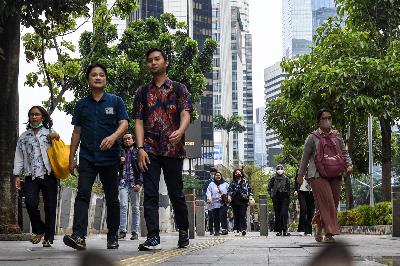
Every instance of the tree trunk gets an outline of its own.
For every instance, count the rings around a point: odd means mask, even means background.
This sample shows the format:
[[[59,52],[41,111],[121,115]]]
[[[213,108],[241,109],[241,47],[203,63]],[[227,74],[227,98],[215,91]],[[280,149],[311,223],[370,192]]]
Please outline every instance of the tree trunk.
[[[18,119],[19,115],[18,88],[19,60],[20,38],[20,19],[16,16],[9,16],[0,22],[0,28],[3,28],[0,32],[0,47],[3,53],[0,58],[0,80],[2,95],[0,98],[0,126],[3,130],[0,130],[0,189],[0,234],[21,233],[17,221],[17,202],[15,185],[15,178],[13,175],[13,162],[17,138],[18,138]]]
[[[346,198],[346,210],[349,210],[354,208],[354,201],[352,187],[351,179],[351,175],[345,174],[344,177],[345,192]],[[354,143],[354,139],[355,127],[354,123],[351,123],[349,131],[348,148],[350,158],[354,158],[353,155]]]
[[[391,160],[392,156],[391,147],[391,127],[390,118],[379,117],[382,139],[382,179],[383,201],[390,201],[391,199]]]

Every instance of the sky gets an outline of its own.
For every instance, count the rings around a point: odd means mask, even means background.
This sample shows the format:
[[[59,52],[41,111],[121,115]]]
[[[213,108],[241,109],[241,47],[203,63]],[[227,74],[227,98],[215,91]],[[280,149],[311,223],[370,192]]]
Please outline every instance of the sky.
[[[265,106],[264,99],[264,69],[272,65],[281,60],[282,56],[282,0],[249,0],[250,31],[253,38],[253,93],[254,109]],[[48,90],[44,87],[39,87],[31,88],[24,85],[26,74],[34,70],[34,66],[26,63],[22,43],[21,46],[19,88],[19,122],[20,120],[19,130],[20,134],[25,131],[25,125],[29,108],[34,105],[42,105],[42,101],[48,100]],[[71,117],[60,111],[55,111],[52,116],[54,123],[53,129],[58,132],[65,143],[70,143],[70,139],[73,128],[71,124]],[[67,37],[71,40],[75,39],[78,40],[79,36],[82,31],[91,26],[89,24],[81,28],[75,35]],[[67,93],[65,98],[71,99],[72,95]],[[23,33],[28,32],[24,28]]]

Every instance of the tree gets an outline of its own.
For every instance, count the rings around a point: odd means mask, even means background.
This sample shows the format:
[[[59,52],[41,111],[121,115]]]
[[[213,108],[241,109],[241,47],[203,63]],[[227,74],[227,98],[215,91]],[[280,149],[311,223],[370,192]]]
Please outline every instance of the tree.
[[[289,74],[282,85],[282,92],[281,97],[268,103],[266,114],[266,122],[276,130],[285,143],[290,143],[292,147],[300,147],[306,136],[316,125],[314,115],[317,110],[323,107],[329,107],[333,110],[336,127],[348,138],[349,150],[355,160],[359,159],[354,155],[361,150],[356,149],[366,139],[365,125],[368,114],[365,110],[379,119],[382,138],[381,149],[382,175],[384,199],[390,199],[390,172],[391,146],[391,131],[390,126],[399,115],[397,106],[400,99],[395,90],[399,85],[400,65],[397,58],[400,48],[398,40],[394,32],[390,33],[392,38],[390,45],[384,41],[388,28],[382,24],[378,27],[373,27],[380,18],[381,14],[377,11],[385,13],[382,17],[386,18],[398,8],[400,4],[393,3],[389,4],[384,1],[349,1],[341,0],[339,10],[342,16],[340,19],[331,19],[318,29],[314,37],[316,44],[311,53],[292,60],[283,60],[282,65],[283,70]],[[351,193],[351,183],[349,177],[345,177],[346,192]],[[365,169],[365,163],[358,161],[356,165],[361,174]],[[378,8],[377,2],[381,2],[389,10]],[[399,24],[400,21],[385,21],[394,27],[394,23]],[[364,14],[375,14],[372,18]],[[366,24],[361,23],[361,19],[365,19]],[[353,205],[349,201],[348,208]],[[346,20],[342,17],[347,14]]]
[[[241,119],[243,118],[237,115],[233,115],[227,118],[224,117],[220,115],[218,115],[214,117],[214,127],[215,129],[219,129],[227,132],[227,146],[226,144],[227,150],[228,166],[229,168],[230,157],[229,159],[230,153],[229,147],[230,139],[230,132],[236,132],[240,133],[246,130],[244,126],[240,124]]]
[[[0,215],[0,234],[15,233],[20,232],[17,223],[16,198],[15,194],[14,177],[12,173],[15,148],[15,144],[18,137],[18,89],[19,57],[20,23],[27,27],[34,27],[38,25],[40,20],[45,19],[52,20],[60,24],[68,18],[70,14],[76,10],[82,10],[82,6],[86,5],[87,1],[85,0],[58,1],[54,1],[0,0],[0,83],[2,87],[3,96],[0,100],[2,118],[1,126],[8,130],[3,130],[0,134],[0,151],[2,155],[0,159],[0,182],[3,184],[0,187],[0,200],[2,204]]]

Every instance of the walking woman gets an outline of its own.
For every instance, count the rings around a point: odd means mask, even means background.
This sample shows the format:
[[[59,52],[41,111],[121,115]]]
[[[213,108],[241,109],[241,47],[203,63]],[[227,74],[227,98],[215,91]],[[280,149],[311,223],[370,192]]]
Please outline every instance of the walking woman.
[[[206,196],[207,194],[207,203],[210,204],[210,208],[212,211],[213,217],[213,221],[214,235],[217,236],[222,235],[220,234],[226,235],[228,234],[227,227],[227,201],[228,197],[227,192],[229,185],[224,179],[220,172],[216,172],[214,176],[214,180],[210,183],[207,189]],[[222,225],[222,233],[220,231]]]
[[[333,236],[339,234],[339,225],[337,217],[337,210],[341,190],[342,176],[345,172],[352,173],[352,162],[341,135],[337,130],[332,130],[332,111],[328,109],[322,109],[317,112],[316,117],[320,127],[306,138],[305,144],[299,172],[299,179],[307,179],[311,185],[314,196],[317,211],[313,219],[316,231],[314,235],[316,241],[320,242],[323,240],[321,231],[325,231],[325,242],[335,242]],[[308,173],[306,178],[305,176],[308,167]]]
[[[234,219],[234,230],[236,230],[238,236],[241,232],[242,236],[246,235],[246,229],[247,227],[246,222],[246,218],[247,208],[249,204],[249,200],[252,199],[252,190],[250,185],[247,181],[241,169],[235,169],[233,173],[233,181],[230,185],[228,189],[228,194],[231,199],[231,206],[233,211]]]
[[[56,178],[52,172],[47,154],[47,150],[51,145],[51,140],[60,138],[58,134],[50,129],[52,125],[52,121],[47,111],[42,106],[33,106],[28,113],[27,131],[21,134],[18,140],[15,155],[13,172],[16,179],[16,188],[20,189],[21,175],[25,176],[24,190],[25,202],[31,223],[33,233],[30,241],[34,244],[38,244],[44,236],[43,247],[50,247],[53,242],[55,233],[55,228],[57,197],[58,183]],[[45,222],[42,221],[38,207],[39,203],[39,194],[41,190],[44,202]]]
[[[270,180],[268,186],[268,190],[273,203],[274,210],[275,214],[275,231],[277,236],[290,236],[290,233],[287,232],[288,226],[288,212],[290,200],[290,182],[288,177],[284,173],[284,169],[283,165],[279,164],[276,168],[276,173]]]

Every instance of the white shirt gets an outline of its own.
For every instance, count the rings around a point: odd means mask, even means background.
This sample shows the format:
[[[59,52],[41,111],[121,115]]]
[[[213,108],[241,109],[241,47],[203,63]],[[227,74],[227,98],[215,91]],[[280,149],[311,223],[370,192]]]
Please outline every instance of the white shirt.
[[[225,182],[219,185],[219,190],[218,187],[214,181],[210,183],[207,189],[206,196],[207,194],[207,200],[211,199],[211,203],[209,205],[209,209],[211,209],[220,208],[222,204],[221,203],[221,195],[223,194],[227,194],[227,192],[229,185],[227,182]]]
[[[308,192],[312,191],[311,185],[307,182],[306,178],[303,178],[303,182],[299,189],[300,191],[304,191]]]

